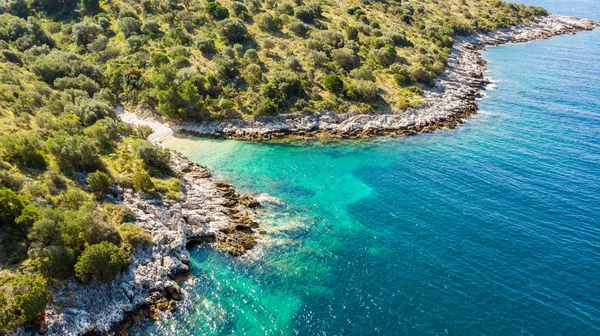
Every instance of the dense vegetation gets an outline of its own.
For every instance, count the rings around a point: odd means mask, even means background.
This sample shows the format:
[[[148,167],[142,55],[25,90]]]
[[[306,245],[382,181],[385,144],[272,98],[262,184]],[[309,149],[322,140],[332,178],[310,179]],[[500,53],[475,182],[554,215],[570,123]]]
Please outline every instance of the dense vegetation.
[[[490,0],[422,0],[370,1],[246,0],[242,1],[152,0],[131,1],[65,0],[1,0],[0,11],[0,334],[34,319],[50,297],[46,287],[72,277],[84,282],[112,280],[127,264],[131,252],[139,245],[152,243],[149,235],[136,225],[131,212],[116,202],[114,195],[118,187],[150,192],[172,199],[181,197],[180,182],[169,168],[169,153],[147,143],[148,129],[126,126],[115,117],[115,106],[118,101],[130,107],[140,106],[154,109],[168,118],[199,120],[266,115],[284,112],[310,112],[316,109],[349,110],[399,110],[418,103],[422,87],[430,84],[443,68],[456,35],[508,27],[546,13],[542,9]]]

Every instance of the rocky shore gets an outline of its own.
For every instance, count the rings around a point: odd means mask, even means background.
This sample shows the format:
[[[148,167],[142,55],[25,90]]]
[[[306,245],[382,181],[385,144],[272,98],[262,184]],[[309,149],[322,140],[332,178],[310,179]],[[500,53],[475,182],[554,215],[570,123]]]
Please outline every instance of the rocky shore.
[[[112,334],[124,327],[124,323],[158,315],[161,310],[174,309],[177,301],[182,299],[183,294],[176,280],[189,269],[187,264],[190,256],[187,248],[190,244],[206,242],[213,243],[215,247],[234,255],[241,255],[256,244],[254,229],[257,225],[254,208],[260,205],[257,201],[247,196],[242,196],[229,184],[211,179],[211,173],[203,167],[193,164],[177,153],[172,153],[171,167],[182,177],[184,198],[180,201],[168,201],[151,195],[135,193],[131,190],[120,190],[119,201],[136,214],[136,223],[152,234],[153,242],[151,246],[138,248],[132,255],[129,267],[110,283],[83,284],[73,281],[63,285],[55,290],[52,301],[46,308],[42,329],[46,330],[46,335],[99,335]],[[29,334],[22,330],[16,334]]]
[[[315,113],[299,115],[291,114],[214,122],[201,124],[197,123],[180,123],[170,125],[174,132],[207,137],[258,140],[267,140],[277,137],[288,135],[303,137],[325,136],[339,138],[367,137],[381,135],[408,135],[455,127],[472,114],[476,113],[478,109],[476,101],[487,82],[484,78],[485,62],[481,56],[481,50],[487,47],[510,43],[520,43],[593,29],[600,24],[592,20],[553,15],[540,18],[532,24],[522,24],[513,28],[485,34],[456,38],[445,72],[436,81],[434,88],[425,88],[426,92],[423,103],[416,107],[399,113],[360,114],[354,111],[342,114],[337,114],[330,111],[316,111]]]

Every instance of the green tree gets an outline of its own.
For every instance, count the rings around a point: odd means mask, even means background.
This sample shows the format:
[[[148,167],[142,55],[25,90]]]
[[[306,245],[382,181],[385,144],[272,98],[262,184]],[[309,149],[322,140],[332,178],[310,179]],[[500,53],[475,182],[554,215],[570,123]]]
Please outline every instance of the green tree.
[[[75,265],[75,273],[78,279],[84,282],[101,281],[107,282],[113,280],[116,275],[120,273],[123,268],[128,264],[128,255],[117,246],[109,242],[103,242],[98,244],[88,246],[78,259]]]
[[[46,288],[46,283],[41,277],[17,275],[15,276],[5,276],[0,277],[0,333],[10,333],[20,325],[24,323],[33,321],[38,313],[44,309],[49,299],[50,295]]]
[[[13,225],[15,221],[21,214],[25,206],[24,202],[21,196],[20,196],[13,191],[4,187],[0,189],[0,227],[7,227]]]
[[[95,171],[97,172],[90,173],[86,179],[87,184],[90,189],[98,198],[102,198],[110,192],[113,182],[111,178],[108,174],[99,171]]]
[[[325,88],[329,91],[333,93],[338,94],[342,93],[344,89],[344,85],[342,80],[338,75],[334,74],[330,74],[326,76],[325,76],[323,84]]]

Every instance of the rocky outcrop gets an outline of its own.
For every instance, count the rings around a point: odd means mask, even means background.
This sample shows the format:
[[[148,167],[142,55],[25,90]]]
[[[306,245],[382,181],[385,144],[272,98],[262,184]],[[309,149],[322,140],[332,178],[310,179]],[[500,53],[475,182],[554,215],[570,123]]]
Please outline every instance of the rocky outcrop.
[[[161,310],[174,309],[177,301],[182,299],[182,292],[176,280],[177,276],[188,271],[189,252],[185,248],[190,244],[201,242],[212,242],[216,247],[235,255],[242,254],[257,243],[253,230],[257,225],[253,208],[260,204],[248,196],[242,196],[229,184],[211,179],[211,173],[203,167],[193,164],[177,153],[173,153],[171,166],[182,176],[184,199],[180,201],[168,201],[149,195],[135,193],[131,190],[121,190],[121,202],[136,213],[137,224],[152,234],[154,245],[137,249],[131,257],[131,265],[110,283],[84,284],[74,281],[65,284],[56,290],[52,301],[45,310],[45,327],[48,335],[110,334],[124,321],[154,316]]]
[[[448,62],[448,66],[443,74],[439,76],[433,89],[427,89],[423,103],[416,107],[397,113],[379,113],[366,115],[351,111],[340,115],[330,111],[318,111],[314,113],[299,115],[291,114],[214,122],[202,124],[194,123],[183,123],[171,125],[175,132],[210,137],[218,137],[257,140],[268,140],[274,137],[292,134],[301,137],[309,137],[323,135],[334,137],[364,137],[387,134],[402,135],[433,131],[442,128],[453,128],[467,117],[476,112],[478,108],[475,101],[486,82],[483,76],[485,68],[480,52],[484,47],[510,43],[520,43],[593,29],[600,24],[589,20],[553,15],[540,18],[532,24],[522,24],[510,29],[467,37],[457,37]]]

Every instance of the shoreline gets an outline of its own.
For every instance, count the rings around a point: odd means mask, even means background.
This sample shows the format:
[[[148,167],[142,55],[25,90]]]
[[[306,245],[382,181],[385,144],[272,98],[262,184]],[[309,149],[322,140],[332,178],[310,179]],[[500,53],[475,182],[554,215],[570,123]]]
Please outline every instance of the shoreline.
[[[211,138],[265,141],[288,136],[296,137],[300,140],[323,137],[332,138],[366,138],[385,135],[402,136],[455,128],[479,110],[476,99],[481,97],[481,92],[489,82],[484,77],[486,61],[482,58],[481,51],[488,47],[506,44],[523,43],[591,30],[600,27],[600,23],[590,20],[550,14],[531,24],[521,24],[512,28],[489,33],[462,37],[457,37],[448,60],[446,70],[436,80],[433,88],[425,88],[424,101],[419,105],[396,114],[390,113],[360,114],[355,111],[339,114],[329,111],[317,111],[311,114],[285,114],[274,116],[218,121],[205,123],[185,122],[163,122],[161,117],[137,118],[143,122],[160,123],[173,133],[161,135],[161,142],[173,138],[175,133]]]
[[[120,189],[116,202],[124,205],[136,214],[136,223],[152,236],[153,244],[149,246],[138,246],[132,255],[129,266],[111,282],[86,284],[72,281],[57,286],[53,291],[53,298],[44,311],[45,320],[41,327],[46,335],[102,335],[122,333],[130,323],[149,318],[157,318],[161,311],[174,310],[184,294],[180,286],[181,280],[189,274],[189,247],[199,244],[206,244],[235,256],[241,255],[255,246],[259,239],[256,207],[262,206],[258,201],[246,195],[242,195],[229,184],[223,181],[214,180],[206,168],[191,162],[177,152],[171,151],[171,166],[180,178],[184,195],[183,200],[169,200],[143,193],[137,193],[129,189]],[[30,335],[22,327],[15,335]],[[157,145],[161,138],[159,133],[152,140]]]

